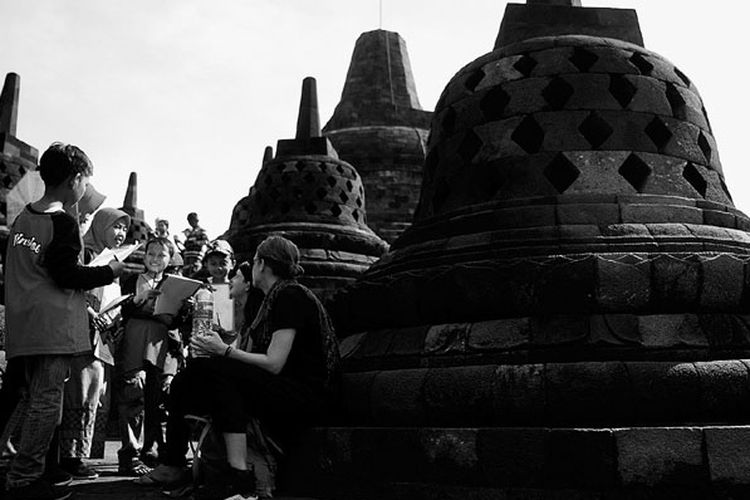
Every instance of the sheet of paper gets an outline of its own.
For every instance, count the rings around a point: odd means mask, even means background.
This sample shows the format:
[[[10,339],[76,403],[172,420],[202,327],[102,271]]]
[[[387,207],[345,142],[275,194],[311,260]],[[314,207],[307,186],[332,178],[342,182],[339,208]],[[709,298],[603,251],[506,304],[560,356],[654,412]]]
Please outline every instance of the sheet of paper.
[[[120,305],[133,295],[131,294],[127,294],[116,298],[107,304],[100,308],[99,314],[105,313],[120,306]]]
[[[137,249],[141,246],[141,242],[123,246],[113,249],[106,248],[98,255],[89,262],[88,266],[101,266],[106,265],[113,260],[123,261]]]
[[[225,330],[231,331],[234,330],[234,304],[229,295],[229,284],[213,284],[214,310],[214,320],[218,325]]]
[[[156,299],[154,309],[154,314],[169,314],[176,315],[182,305],[183,301],[194,294],[204,283],[200,281],[175,275],[167,275],[157,289],[161,292]]]

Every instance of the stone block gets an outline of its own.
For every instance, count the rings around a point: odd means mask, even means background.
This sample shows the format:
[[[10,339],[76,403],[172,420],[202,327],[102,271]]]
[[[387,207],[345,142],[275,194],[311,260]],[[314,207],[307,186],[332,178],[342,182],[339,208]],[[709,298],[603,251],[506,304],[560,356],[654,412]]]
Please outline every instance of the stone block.
[[[360,333],[351,335],[340,340],[339,347],[340,354],[343,359],[356,356],[356,353],[365,336],[365,333]]]
[[[651,278],[652,288],[651,305],[657,310],[667,311],[678,310],[689,310],[697,307],[699,302],[702,274],[702,267],[698,256],[680,256],[665,254],[657,256],[652,262]]]
[[[703,333],[711,347],[716,350],[725,349],[737,352],[738,349],[747,349],[750,344],[750,327],[748,326],[747,319],[740,315],[721,313],[713,314],[700,314],[699,320]]]
[[[516,348],[528,345],[530,340],[529,335],[529,318],[525,317],[523,318],[513,318],[475,323],[471,324],[468,336],[468,342],[467,346],[469,351],[488,352],[502,351]]]
[[[571,425],[610,424],[615,421],[632,421],[634,411],[629,378],[624,363],[618,362],[580,362],[576,363],[548,363],[545,368],[545,381],[546,401],[545,416],[547,421],[556,425]]]
[[[623,223],[686,223],[699,224],[703,223],[703,216],[702,211],[696,208],[678,205],[661,205],[639,204],[627,204],[621,206],[621,215]]]
[[[450,426],[466,426],[487,424],[492,421],[495,372],[496,368],[493,364],[476,366],[435,368],[429,369],[424,380],[421,402],[424,406],[424,412],[431,425]]]
[[[388,353],[389,356],[404,356],[419,355],[424,352],[425,338],[429,327],[425,326],[408,328],[402,328],[395,330]]]
[[[497,367],[494,376],[492,404],[493,408],[493,421],[498,424],[509,425],[541,425],[544,421],[544,412],[546,403],[544,365],[540,364],[520,364],[518,365],[502,365]]]
[[[689,485],[697,485],[704,484],[708,477],[707,464],[703,461],[702,448],[702,433],[700,429],[686,427],[663,428],[638,428],[618,429],[614,431],[616,442],[619,478],[624,486],[658,486],[670,484]]]
[[[596,260],[596,301],[604,311],[633,312],[643,310],[649,303],[651,296],[651,264],[645,257],[634,254],[609,254],[598,256]]]
[[[420,435],[416,428],[400,428],[384,427],[382,428],[358,428],[353,431],[351,438],[353,452],[352,456],[354,467],[362,478],[380,484],[391,481],[425,480],[429,478],[429,472],[423,450]]]
[[[544,480],[544,468],[546,433],[545,429],[533,428],[526,429],[520,428],[479,429],[476,446],[477,454],[484,477],[485,484],[492,486],[519,487],[542,484]]]
[[[546,442],[545,473],[546,486],[555,489],[594,489],[601,490],[615,487],[617,482],[617,465],[615,453],[615,440],[611,429],[586,429],[582,428],[571,430],[553,430],[548,433]]]
[[[418,425],[426,421],[427,417],[423,400],[423,391],[427,370],[421,369],[380,371],[372,382],[370,393],[371,410],[374,421],[382,425]]]
[[[710,344],[702,331],[698,317],[693,314],[671,314],[669,315],[645,315],[639,317],[639,330],[644,347],[651,348],[673,347],[677,346],[706,347]]]
[[[535,316],[530,318],[530,326],[531,342],[533,346],[540,348],[546,348],[552,346],[558,346],[568,344],[584,344],[589,337],[590,331],[590,324],[586,315],[550,315],[546,316]]]
[[[601,226],[612,224],[620,223],[620,215],[619,206],[615,204],[561,204],[557,206],[557,219],[559,224],[593,224]]]
[[[701,398],[700,407],[703,411],[703,421],[744,421],[750,411],[750,377],[748,373],[748,367],[740,360],[717,360],[705,362],[696,362],[695,367],[699,378]]]
[[[604,315],[592,315],[590,318],[590,331],[589,344],[596,346],[639,346],[641,343],[640,333],[638,327],[638,320],[636,316],[631,314],[606,314]]]
[[[375,378],[379,372],[373,371],[368,372],[346,373],[342,376],[342,398],[341,398],[345,420],[355,422],[361,424],[367,424],[372,422],[372,389]]]
[[[676,422],[694,421],[698,419],[700,414],[701,393],[699,377],[694,364],[687,362],[626,362],[633,399],[635,417],[634,421],[639,423]]]
[[[700,303],[702,310],[729,311],[737,310],[741,302],[744,285],[745,262],[731,255],[727,254],[707,257],[701,260],[703,280],[700,296]]]
[[[419,431],[421,445],[425,457],[425,461],[430,473],[430,479],[437,483],[448,484],[477,484],[481,477],[476,447],[477,429],[452,429],[444,428],[438,429],[426,428]]]
[[[594,298],[596,283],[596,256],[589,255],[576,260],[560,258],[555,261],[550,261],[540,273],[534,277],[534,293],[538,310],[547,313],[565,313],[588,311],[594,303]]]
[[[424,343],[424,352],[430,354],[451,354],[464,353],[466,350],[469,332],[471,325],[470,323],[459,323],[455,324],[450,324],[436,325],[429,328],[426,335]]]
[[[711,481],[717,484],[744,485],[750,484],[750,455],[748,451],[750,447],[750,426],[733,426],[731,427],[708,427],[704,429],[705,442]]]
[[[733,228],[737,226],[737,216],[731,213],[725,211],[709,210],[703,210],[704,224],[718,226]]]

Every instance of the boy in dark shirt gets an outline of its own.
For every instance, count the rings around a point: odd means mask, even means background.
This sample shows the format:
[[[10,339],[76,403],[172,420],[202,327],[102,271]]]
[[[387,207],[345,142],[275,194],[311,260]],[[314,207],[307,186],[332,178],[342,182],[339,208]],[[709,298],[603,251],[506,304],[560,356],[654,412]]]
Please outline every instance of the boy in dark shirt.
[[[45,185],[45,193],[41,199],[26,206],[11,228],[7,249],[5,285],[7,334],[7,356],[23,365],[24,383],[21,399],[13,413],[16,418],[22,417],[17,453],[11,462],[6,481],[8,498],[63,499],[71,496],[67,489],[53,487],[42,478],[45,457],[55,428],[60,421],[63,391],[73,355],[91,351],[87,311],[83,291],[110,283],[128,266],[116,261],[100,267],[85,267],[80,264],[81,243],[78,222],[63,210],[81,199],[94,168],[85,153],[75,146],[54,142],[40,158],[39,171]]]

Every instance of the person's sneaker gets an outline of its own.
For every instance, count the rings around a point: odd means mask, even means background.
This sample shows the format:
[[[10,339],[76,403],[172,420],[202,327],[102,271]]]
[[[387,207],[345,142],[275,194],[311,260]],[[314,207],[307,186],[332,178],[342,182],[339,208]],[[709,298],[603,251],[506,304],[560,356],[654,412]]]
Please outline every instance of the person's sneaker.
[[[44,478],[47,482],[53,486],[58,487],[62,487],[70,485],[73,480],[73,476],[58,466],[56,465],[49,469],[45,470]]]
[[[80,458],[62,458],[60,461],[60,468],[72,476],[73,479],[82,480],[92,480],[98,478],[99,474],[92,468],[84,464]]]
[[[6,493],[5,499],[10,500],[63,500],[67,499],[72,495],[72,491],[66,487],[56,487],[51,485],[48,481],[40,478],[27,485],[8,489]]]
[[[199,486],[194,493],[194,498],[197,500],[230,499],[255,499],[256,479],[253,470],[238,470],[228,466],[228,470],[223,475],[222,480]]]

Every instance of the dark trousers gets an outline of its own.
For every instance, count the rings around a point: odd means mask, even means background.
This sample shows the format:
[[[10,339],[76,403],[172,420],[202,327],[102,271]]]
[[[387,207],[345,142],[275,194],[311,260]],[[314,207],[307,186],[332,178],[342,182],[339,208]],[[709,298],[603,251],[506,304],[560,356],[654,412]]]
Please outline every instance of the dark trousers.
[[[185,369],[177,374],[172,384],[169,397],[165,453],[160,457],[166,465],[184,466],[190,435],[189,427],[184,418],[185,414],[209,415],[217,429],[224,433],[245,433],[250,417],[256,417],[267,426],[276,439],[284,441],[290,438],[320,414],[322,405],[321,392],[299,382],[235,360],[217,357],[191,359]]]

